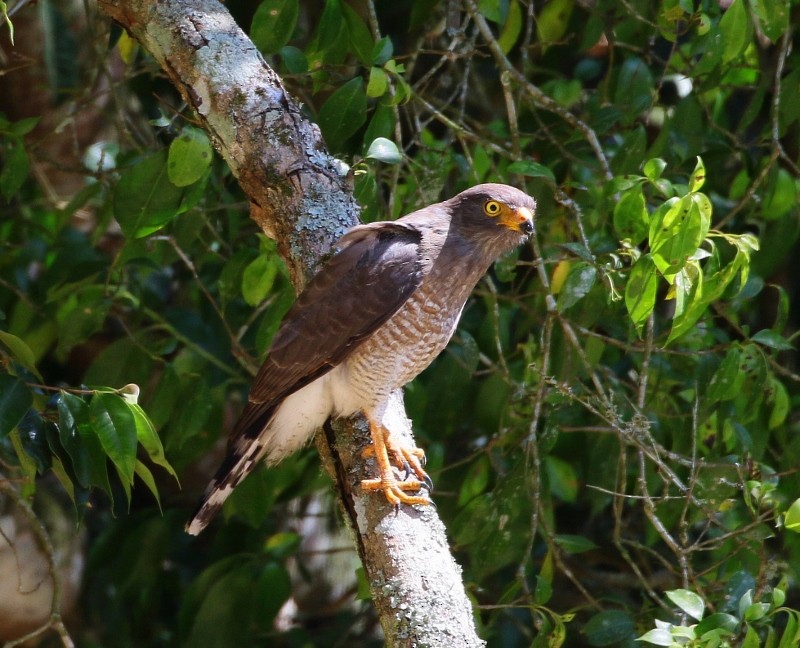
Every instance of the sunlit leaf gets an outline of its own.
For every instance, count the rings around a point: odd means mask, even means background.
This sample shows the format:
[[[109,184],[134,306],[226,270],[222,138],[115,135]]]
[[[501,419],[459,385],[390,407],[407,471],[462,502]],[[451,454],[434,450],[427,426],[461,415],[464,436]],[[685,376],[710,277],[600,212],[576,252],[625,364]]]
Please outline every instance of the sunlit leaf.
[[[385,72],[382,68],[373,65],[370,69],[370,73],[366,91],[367,96],[371,98],[377,98],[383,96],[387,91],[389,87],[389,83],[388,78]]]
[[[278,273],[278,266],[275,260],[264,254],[262,254],[248,264],[243,273],[242,278],[241,291],[244,298],[248,305],[253,306],[258,306],[264,300],[271,290]]]
[[[657,285],[657,278],[656,269],[649,254],[638,259],[632,268],[625,290],[625,305],[637,331],[640,335],[646,321],[650,316],[655,306]]]
[[[705,167],[701,158],[697,156],[697,164],[691,176],[689,184],[689,192],[692,193],[699,191],[705,182],[706,176]]]
[[[745,0],[733,0],[721,18],[719,27],[722,38],[722,63],[728,63],[741,55],[752,40],[753,27],[749,17],[748,10],[745,4]]]
[[[545,49],[551,44],[560,41],[566,32],[573,9],[574,5],[574,0],[552,0],[543,6],[536,21],[536,27],[537,39]]]
[[[658,628],[649,631],[637,638],[637,640],[659,646],[673,646],[673,639],[672,634],[668,629]]]
[[[694,592],[684,589],[678,589],[666,592],[666,596],[678,607],[684,612],[696,620],[702,619],[705,608],[705,604],[702,598]]]
[[[522,11],[518,0],[510,0],[507,17],[497,41],[500,46],[502,51],[507,54],[513,47],[516,43],[522,30],[523,20]]]
[[[800,534],[800,499],[796,499],[788,508],[784,516],[784,525],[786,529]]]
[[[615,230],[620,240],[628,239],[634,245],[638,245],[647,235],[649,228],[648,215],[643,194],[640,186],[635,186],[623,194],[614,209],[613,220]]]
[[[387,164],[398,164],[403,160],[402,155],[397,146],[394,142],[386,138],[377,137],[370,145],[365,157],[369,159],[374,159]]]
[[[210,142],[205,131],[191,127],[185,127],[181,135],[174,140],[169,147],[167,168],[170,182],[178,187],[185,187],[198,181],[206,172],[211,164],[213,156]]]

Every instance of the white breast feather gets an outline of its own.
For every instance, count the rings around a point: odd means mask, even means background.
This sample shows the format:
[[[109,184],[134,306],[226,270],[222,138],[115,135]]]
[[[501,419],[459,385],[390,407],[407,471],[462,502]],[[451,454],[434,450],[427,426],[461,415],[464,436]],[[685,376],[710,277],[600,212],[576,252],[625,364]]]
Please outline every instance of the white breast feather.
[[[309,384],[287,397],[278,408],[265,434],[264,443],[266,448],[265,461],[271,466],[300,449],[309,442],[316,430],[320,428],[333,411],[333,405],[329,382],[330,373]]]

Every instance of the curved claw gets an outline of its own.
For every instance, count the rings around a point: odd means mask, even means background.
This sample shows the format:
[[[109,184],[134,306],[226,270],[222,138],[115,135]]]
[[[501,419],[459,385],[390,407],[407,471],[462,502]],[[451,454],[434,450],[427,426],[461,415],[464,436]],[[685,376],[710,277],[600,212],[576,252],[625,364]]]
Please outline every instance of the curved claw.
[[[388,502],[396,507],[400,504],[415,505],[413,504],[428,505],[432,503],[427,494],[433,489],[433,482],[424,470],[425,454],[420,448],[402,446],[393,439],[388,429],[368,417],[373,444],[362,453],[365,457],[374,457],[378,466],[379,478],[363,480],[360,485],[366,490],[381,490]],[[396,468],[403,472],[403,479],[397,479],[394,472],[393,463]],[[409,490],[418,494],[410,495]],[[425,495],[419,494],[424,489]],[[394,461],[390,461],[390,453]]]

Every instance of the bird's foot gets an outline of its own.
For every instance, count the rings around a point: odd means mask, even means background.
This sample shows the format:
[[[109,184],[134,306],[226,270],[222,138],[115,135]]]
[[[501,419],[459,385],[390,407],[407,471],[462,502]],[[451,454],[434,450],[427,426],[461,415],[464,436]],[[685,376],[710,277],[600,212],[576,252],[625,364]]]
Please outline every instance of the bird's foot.
[[[387,428],[368,418],[373,444],[364,450],[363,455],[375,457],[380,477],[376,479],[361,480],[363,490],[375,491],[380,490],[392,505],[397,506],[402,503],[409,505],[420,504],[427,505],[432,503],[427,495],[409,494],[409,492],[419,493],[423,489],[429,491],[433,489],[432,481],[423,468],[425,461],[424,451],[416,447],[407,447],[396,442]],[[404,472],[404,479],[397,479],[389,457],[390,453],[394,460],[394,465]]]

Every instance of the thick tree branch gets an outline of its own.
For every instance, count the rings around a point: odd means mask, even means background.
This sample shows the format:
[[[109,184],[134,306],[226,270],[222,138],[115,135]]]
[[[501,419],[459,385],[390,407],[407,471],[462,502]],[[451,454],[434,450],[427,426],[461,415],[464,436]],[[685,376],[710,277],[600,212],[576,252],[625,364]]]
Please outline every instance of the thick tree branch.
[[[357,222],[358,207],[337,162],[325,150],[318,128],[304,118],[278,78],[223,6],[214,0],[99,0],[100,9],[122,25],[151,53],[201,120],[252,203],[252,216],[266,232],[276,239],[299,290],[340,234]],[[420,511],[405,507],[396,511],[381,497],[362,493],[359,484],[369,469],[361,453],[369,438],[358,425],[336,425],[336,434],[319,435],[318,442],[327,471],[336,477],[342,510],[354,533],[389,646],[482,646],[475,632],[471,607],[463,586],[460,569],[450,554],[444,528],[432,506]],[[399,394],[392,404],[391,416],[411,434]]]

